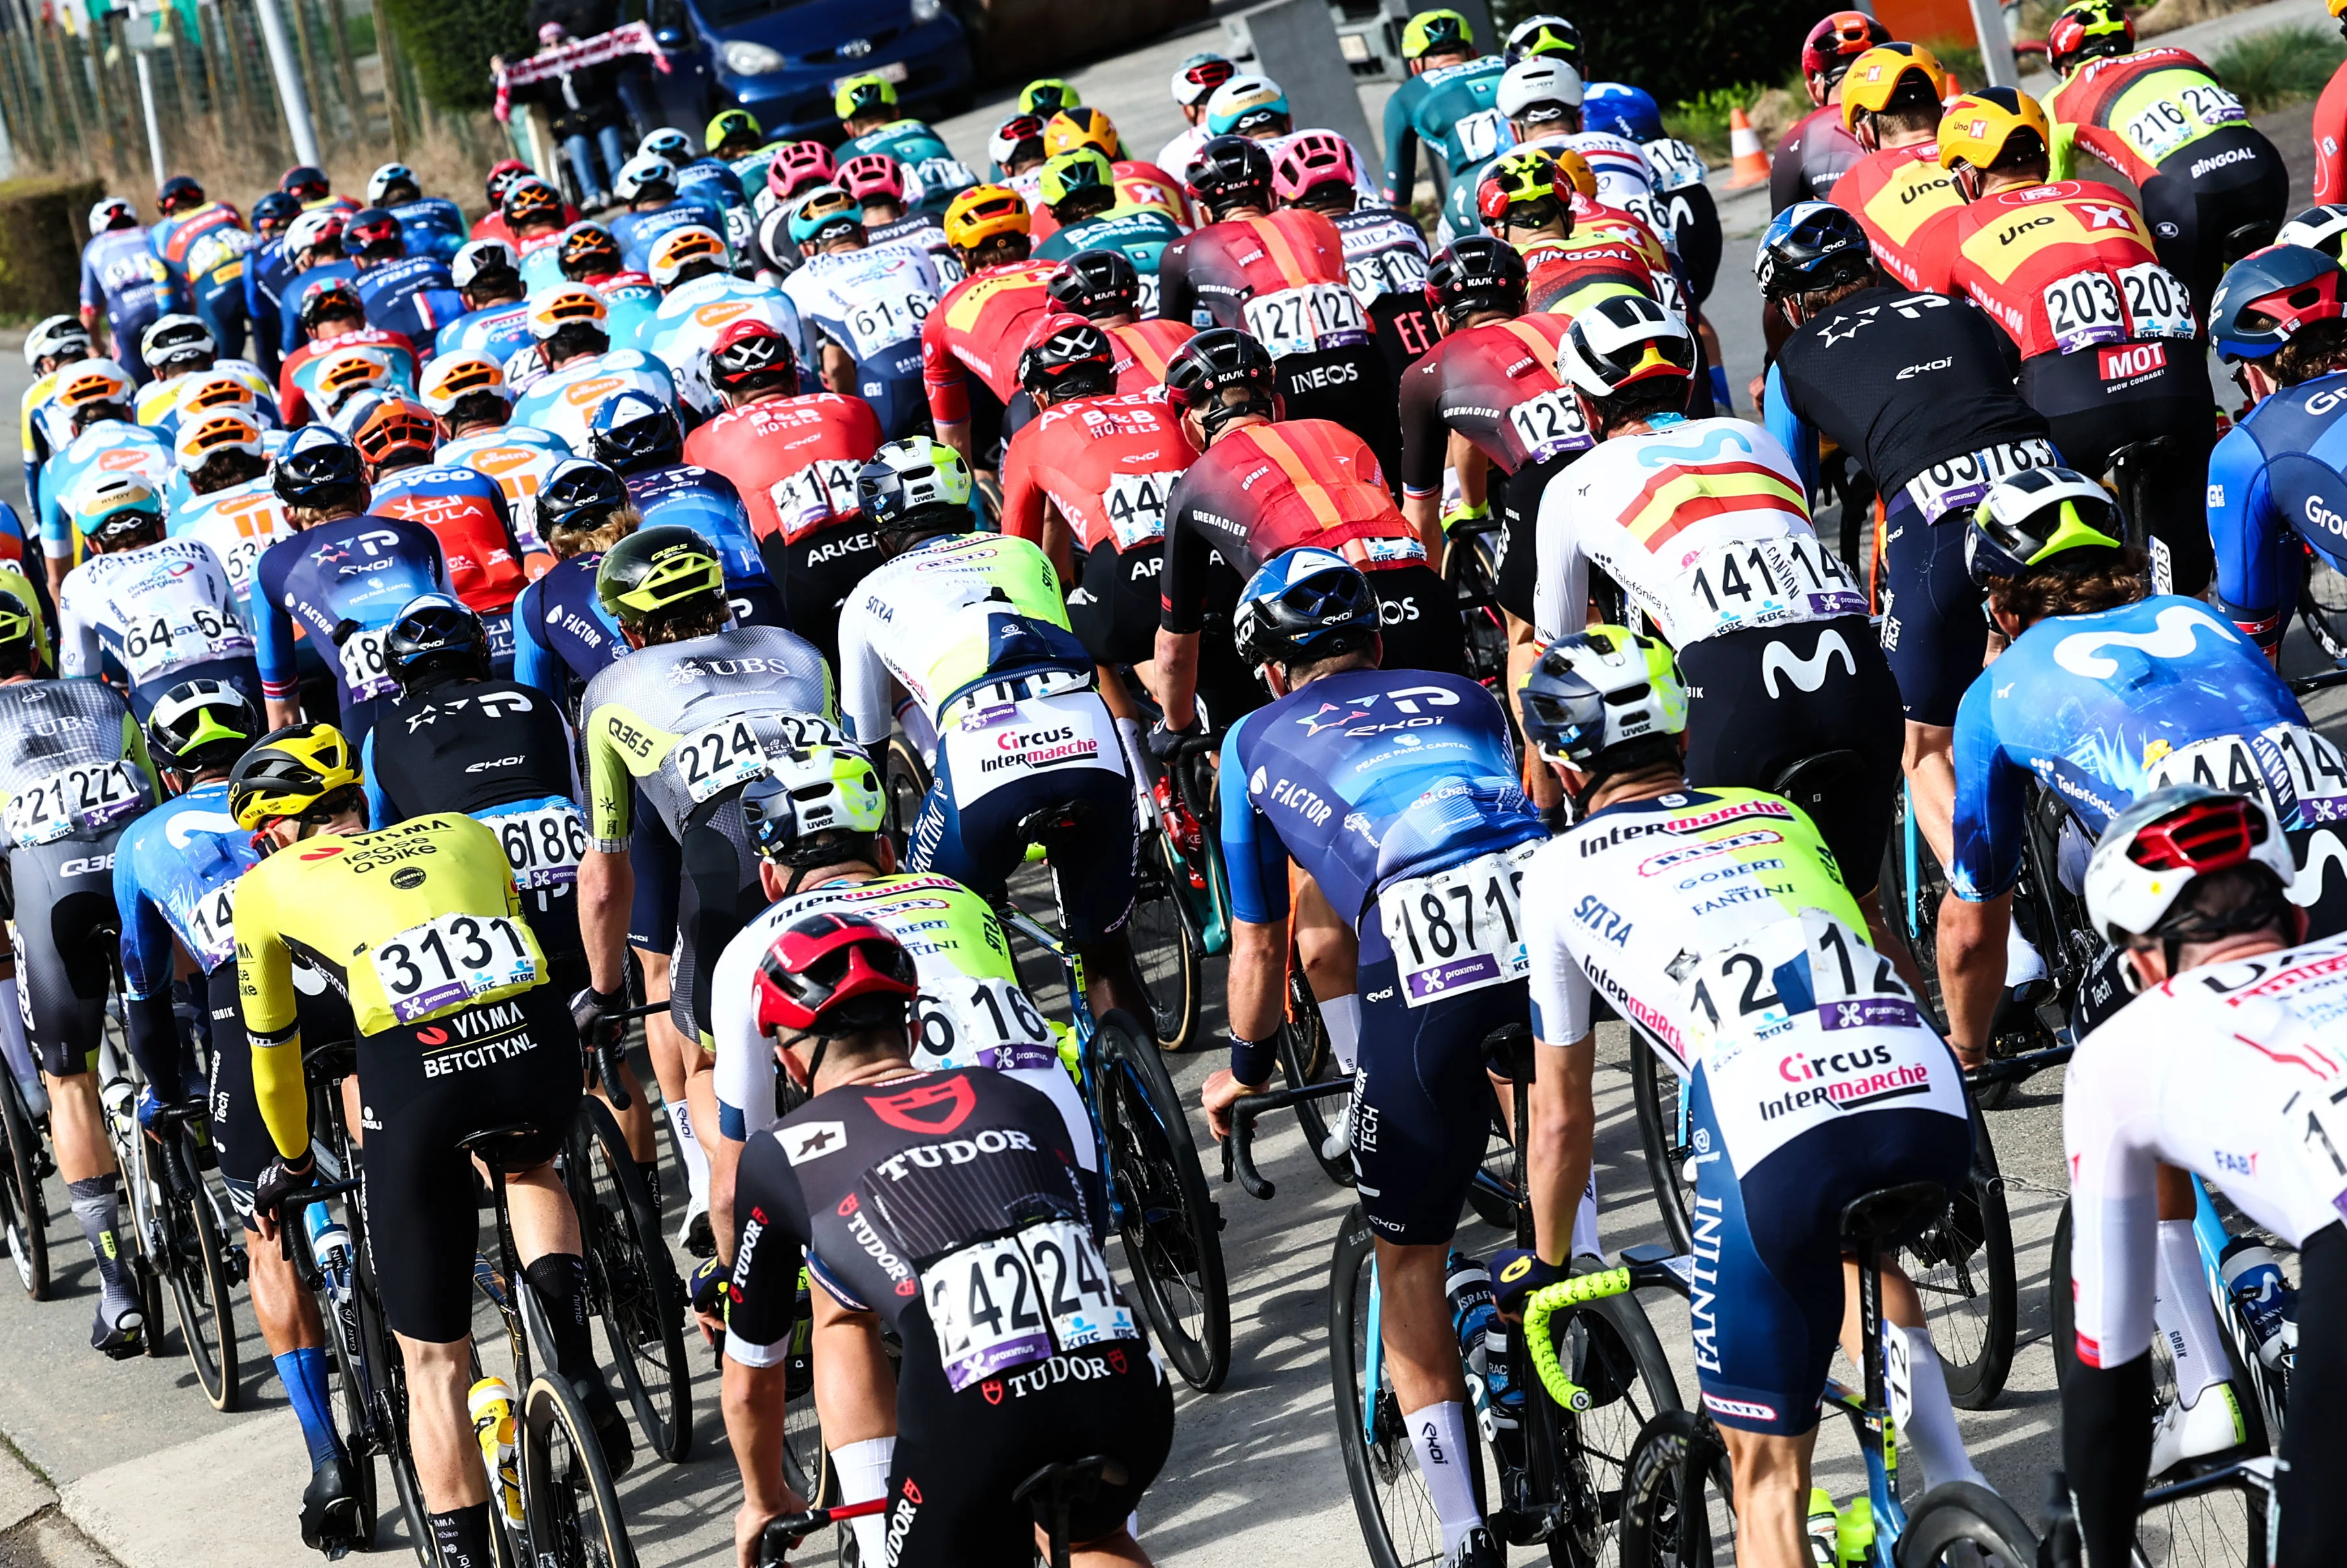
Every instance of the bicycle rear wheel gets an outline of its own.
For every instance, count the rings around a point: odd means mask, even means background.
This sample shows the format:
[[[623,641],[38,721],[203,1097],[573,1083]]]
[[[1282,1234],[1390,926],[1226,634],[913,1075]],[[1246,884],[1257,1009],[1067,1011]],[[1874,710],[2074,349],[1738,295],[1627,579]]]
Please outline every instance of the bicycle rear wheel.
[[[1203,936],[1194,929],[1174,878],[1186,885],[1187,872],[1174,862],[1161,834],[1146,834],[1140,853],[1135,904],[1126,924],[1139,983],[1149,1005],[1153,1034],[1162,1050],[1177,1053],[1194,1045],[1204,986]]]
[[[1472,528],[1454,536],[1445,552],[1444,574],[1452,586],[1462,621],[1469,678],[1489,684],[1505,675],[1508,643],[1506,627],[1496,602],[1497,561],[1491,529]]]
[[[525,1519],[533,1560],[538,1568],[635,1568],[636,1561],[613,1483],[589,1420],[573,1394],[556,1379],[541,1376],[533,1380],[528,1395],[521,1437],[520,1472]]]
[[[1972,1568],[1984,1561],[2009,1568],[2034,1568],[2038,1553],[2038,1540],[2009,1502],[1984,1486],[1967,1481],[1951,1481],[1931,1489],[1911,1512],[1895,1552],[1896,1568]],[[1978,1550],[1952,1553],[1950,1549],[1963,1543]]]
[[[1931,845],[1912,820],[1909,793],[1903,784],[1893,795],[1893,813],[1880,886],[1883,914],[1891,928],[1906,943],[1923,984],[1918,1001],[1930,1025],[1943,1036],[1948,1029],[1936,958],[1936,927],[1940,906],[1947,886],[1944,873]]]
[[[1153,1041],[1131,1015],[1119,1010],[1103,1015],[1092,1037],[1099,1109],[1108,1144],[1107,1172],[1118,1197],[1117,1220],[1129,1267],[1161,1348],[1188,1382],[1204,1392],[1213,1392],[1229,1373],[1230,1312],[1218,1208],[1210,1196],[1177,1092]]]
[[[1942,1361],[1950,1398],[1960,1409],[1986,1409],[2001,1393],[2011,1368],[2017,1331],[2017,1285],[2014,1252],[2004,1183],[1983,1117],[1976,1107],[1972,1110],[1975,1153],[1970,1176],[1944,1213],[1913,1242],[1899,1247],[1894,1259],[1914,1286],[1922,1303],[1933,1345]]]
[[[1688,1086],[1654,1049],[1635,1038],[1632,1043],[1631,1073],[1643,1154],[1653,1191],[1676,1252],[1686,1253],[1692,1247],[1690,1222],[1694,1187],[1686,1173],[1686,1162],[1693,1152],[1685,1122]]]
[[[1634,1445],[1628,1464],[1620,1529],[1622,1568],[1702,1568],[1736,1562],[1731,1481],[1724,1446],[1710,1420],[1687,1410],[1661,1413],[1647,1423]]]
[[[895,846],[901,868],[907,854],[912,830],[932,782],[931,773],[917,748],[904,736],[891,734],[882,764],[887,813],[886,829]]]
[[[616,1122],[601,1100],[583,1095],[569,1153],[575,1168],[568,1174],[585,1242],[589,1298],[646,1443],[671,1464],[684,1460],[693,1445],[690,1378],[683,1331],[684,1310],[676,1273],[648,1192]]]
[[[325,1325],[329,1366],[337,1385],[334,1399],[338,1432],[347,1454],[359,1508],[355,1544],[364,1549],[374,1545],[379,1517],[379,1495],[374,1460],[379,1445],[372,1435],[382,1427],[368,1408],[367,1385],[347,1334],[370,1309],[362,1297],[354,1302],[348,1325],[335,1313],[330,1295],[323,1289],[313,1296]]]
[[[49,1287],[49,1264],[46,1234],[47,1214],[40,1162],[39,1136],[22,1098],[22,1091],[10,1074],[0,1069],[0,1133],[6,1140],[5,1159],[0,1162],[0,1226],[4,1226],[6,1246],[21,1285],[31,1300],[46,1300]]]
[[[812,1505],[819,1505],[830,1483],[819,1415],[814,1404],[812,1358],[812,1283],[804,1264],[800,1272],[798,1311],[791,1335],[791,1349],[785,1363],[785,1428],[782,1463],[786,1481]]]
[[[160,1155],[173,1163],[160,1215],[170,1256],[169,1276],[186,1352],[208,1401],[217,1411],[231,1412],[240,1405],[239,1355],[225,1242],[210,1193],[203,1184],[193,1157],[192,1140],[182,1128],[173,1130],[174,1143]]]

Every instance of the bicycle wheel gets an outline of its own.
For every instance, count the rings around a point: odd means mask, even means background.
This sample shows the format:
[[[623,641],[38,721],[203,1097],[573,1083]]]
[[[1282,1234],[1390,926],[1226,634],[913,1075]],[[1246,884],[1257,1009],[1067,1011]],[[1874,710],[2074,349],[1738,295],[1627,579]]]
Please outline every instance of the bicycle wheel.
[[[813,1394],[811,1280],[804,1264],[800,1272],[798,1306],[785,1369],[785,1430],[782,1462],[786,1481],[813,1506],[817,1504],[829,1483],[826,1452]]]
[[[169,1258],[159,1254],[166,1225],[154,1176],[148,1162],[149,1143],[134,1122],[127,1135],[112,1140],[121,1183],[125,1224],[118,1225],[117,1235],[130,1243],[127,1262],[138,1296],[144,1322],[144,1352],[151,1358],[164,1358],[169,1355],[163,1317],[167,1293],[166,1274]]]
[[[932,782],[930,770],[912,743],[903,736],[891,734],[883,761],[887,814],[886,828],[894,845],[901,866],[908,850],[911,834]]]
[[[1327,1081],[1339,1072],[1330,1050],[1325,1023],[1298,962],[1292,963],[1288,981],[1288,1017],[1282,1020],[1276,1038],[1278,1061],[1284,1081],[1292,1088]],[[1326,1151],[1336,1124],[1326,1101],[1305,1101],[1296,1105],[1299,1127],[1325,1175],[1340,1186],[1353,1186],[1356,1176],[1348,1153],[1329,1159]]]
[[[1657,1414],[1639,1434],[1629,1457],[1620,1525],[1620,1561],[1624,1568],[1706,1568],[1736,1561],[1731,1481],[1724,1447],[1709,1420],[1686,1409]]]
[[[1983,1116],[1973,1107],[1974,1154],[1970,1176],[1944,1213],[1912,1243],[1899,1247],[1894,1259],[1919,1292],[1934,1348],[1942,1361],[1950,1398],[1960,1409],[1986,1409],[2003,1390],[2014,1352],[2018,1314],[2016,1265],[2004,1184]]]
[[[1453,588],[1463,626],[1467,668],[1470,678],[1487,684],[1500,679],[1505,673],[1508,645],[1507,630],[1496,603],[1497,564],[1491,529],[1478,528],[1461,531],[1445,551],[1444,574]]]
[[[1099,1109],[1107,1141],[1107,1172],[1118,1197],[1116,1218],[1129,1267],[1161,1348],[1187,1381],[1204,1392],[1213,1392],[1228,1374],[1230,1356],[1230,1310],[1217,1206],[1209,1196],[1192,1133],[1169,1073],[1139,1021],[1119,1009],[1103,1015],[1092,1037]]]
[[[1391,1385],[1381,1376],[1382,1347],[1375,1340],[1379,1318],[1371,1234],[1358,1206],[1343,1219],[1333,1252],[1329,1283],[1328,1338],[1331,1381],[1339,1447],[1371,1568],[1430,1568],[1446,1561],[1444,1535],[1433,1502],[1418,1469],[1413,1445]],[[1481,1441],[1471,1423],[1468,1430],[1468,1471],[1479,1509],[1488,1512],[1488,1499],[1496,1490]]]
[[[2299,606],[2302,623],[2325,655],[2337,663],[2347,664],[2347,577],[2343,577],[2324,559],[2308,550],[2308,571],[2300,590]]]
[[[573,1168],[567,1174],[582,1228],[590,1304],[601,1323],[603,1336],[647,1445],[671,1463],[682,1462],[692,1450],[691,1373],[684,1341],[684,1310],[675,1268],[641,1175],[608,1107],[599,1098],[582,1096],[569,1153]]]
[[[6,1246],[23,1288],[33,1301],[46,1300],[49,1287],[49,1264],[46,1234],[47,1215],[40,1160],[39,1137],[14,1077],[0,1070],[0,1133],[6,1141],[5,1160],[0,1162],[0,1225],[4,1225]]]
[[[1614,1524],[1622,1517],[1632,1454],[1639,1436],[1655,1416],[1684,1409],[1675,1375],[1643,1307],[1632,1294],[1561,1310],[1549,1322],[1561,1367],[1593,1397],[1589,1409],[1568,1414],[1544,1398],[1528,1397],[1527,1409],[1548,1424],[1548,1445],[1557,1472],[1548,1481],[1552,1495],[1568,1501],[1571,1509],[1550,1543],[1551,1561],[1563,1568],[1591,1568],[1601,1560]],[[1516,1366],[1528,1368],[1530,1362],[1520,1348]]]
[[[323,1289],[313,1296],[325,1325],[329,1368],[337,1385],[334,1397],[338,1430],[347,1454],[359,1508],[355,1542],[363,1549],[373,1546],[378,1523],[378,1489],[374,1460],[380,1446],[374,1434],[381,1428],[370,1410],[366,1379],[354,1352],[357,1343],[351,1336],[369,1309],[363,1300],[354,1300],[347,1318],[335,1312],[330,1295]]]
[[[520,1436],[520,1477],[526,1528],[537,1568],[635,1568],[636,1561],[613,1483],[589,1420],[569,1389],[543,1375],[534,1379],[528,1393]]]
[[[1931,1489],[1908,1513],[1907,1525],[1895,1548],[1896,1568],[1972,1568],[1984,1562],[1999,1568],[2034,1568],[2039,1545],[2036,1537],[2008,1501],[1986,1487],[1970,1481],[1951,1481]],[[1949,1551],[1962,1542],[1978,1550],[1952,1553]]]
[[[171,1163],[160,1219],[170,1260],[167,1270],[185,1349],[205,1396],[216,1411],[230,1412],[240,1403],[239,1355],[224,1237],[210,1190],[203,1186],[193,1156],[192,1140],[183,1129],[173,1129],[173,1144],[161,1153]]]
[[[404,1367],[395,1340],[383,1317],[367,1250],[354,1235],[357,1342],[371,1371],[377,1449],[389,1462],[410,1545],[422,1568],[439,1568],[437,1551],[413,1450]],[[350,1208],[350,1218],[358,1218],[358,1204]],[[493,1540],[502,1539],[503,1531],[492,1530]],[[322,1292],[321,1310],[329,1309]],[[371,1474],[366,1484],[372,1496],[373,1483]]]
[[[1162,1051],[1179,1052],[1195,1044],[1204,984],[1203,936],[1195,930],[1174,879],[1187,880],[1187,872],[1174,863],[1160,833],[1147,834],[1140,854],[1135,904],[1126,924],[1139,983],[1149,1005],[1153,1033]]]
[[[1686,1163],[1692,1152],[1684,1125],[1687,1086],[1653,1048],[1633,1040],[1631,1071],[1642,1149],[1652,1188],[1675,1251],[1686,1254],[1692,1246],[1690,1222],[1694,1187],[1686,1173]]]
[[[1936,927],[1940,906],[1947,886],[1942,867],[1919,827],[1911,825],[1909,794],[1903,784],[1894,794],[1891,825],[1880,886],[1884,917],[1892,930],[1906,943],[1923,984],[1919,1004],[1932,1028],[1944,1036],[1948,1029],[1936,958]]]

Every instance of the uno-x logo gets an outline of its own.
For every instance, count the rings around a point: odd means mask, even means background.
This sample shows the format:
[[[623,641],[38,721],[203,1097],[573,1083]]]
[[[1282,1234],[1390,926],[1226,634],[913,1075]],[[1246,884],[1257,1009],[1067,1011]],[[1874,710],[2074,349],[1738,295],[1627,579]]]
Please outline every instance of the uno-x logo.
[[[2154,630],[2145,633],[2116,631],[2089,631],[2072,634],[2055,645],[2055,662],[2075,674],[2092,680],[2106,679],[2117,672],[2118,662],[2102,652],[2106,647],[2132,647],[2155,659],[2180,659],[2197,651],[2198,636],[2204,628],[2229,643],[2241,641],[2236,632],[2198,609],[2177,604],[2158,611]]]
[[[1813,652],[1806,658],[1797,657],[1784,642],[1772,641],[1762,653],[1763,682],[1772,700],[1780,698],[1777,677],[1783,671],[1802,692],[1815,692],[1824,682],[1829,666],[1838,655],[1847,675],[1856,676],[1854,655],[1838,630],[1828,629],[1819,636]]]

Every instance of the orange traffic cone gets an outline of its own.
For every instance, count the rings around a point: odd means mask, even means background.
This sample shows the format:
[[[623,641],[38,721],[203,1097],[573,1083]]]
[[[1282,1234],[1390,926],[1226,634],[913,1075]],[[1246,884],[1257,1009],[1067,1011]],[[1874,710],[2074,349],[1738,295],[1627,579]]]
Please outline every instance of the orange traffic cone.
[[[1741,189],[1766,182],[1769,177],[1769,164],[1748,118],[1741,108],[1734,108],[1730,114],[1732,168],[1731,189]]]

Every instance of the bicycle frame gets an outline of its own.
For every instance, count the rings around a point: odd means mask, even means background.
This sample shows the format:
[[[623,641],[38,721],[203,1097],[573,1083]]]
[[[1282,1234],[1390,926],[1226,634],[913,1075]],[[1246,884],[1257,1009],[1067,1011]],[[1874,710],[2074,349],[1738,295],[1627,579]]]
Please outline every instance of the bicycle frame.
[[[1063,1050],[1061,1060],[1075,1072],[1094,1141],[1096,1159],[1107,1201],[1112,1229],[1121,1222],[1124,1211],[1120,1181],[1111,1158],[1110,1145],[1100,1108],[1100,1091],[1090,1046],[1097,1026],[1085,997],[1086,979],[1082,957],[1055,933],[1007,899],[996,906],[997,916],[1009,929],[1027,938],[1061,966],[1068,989],[1071,1032],[1075,1049],[1072,1065]]]

